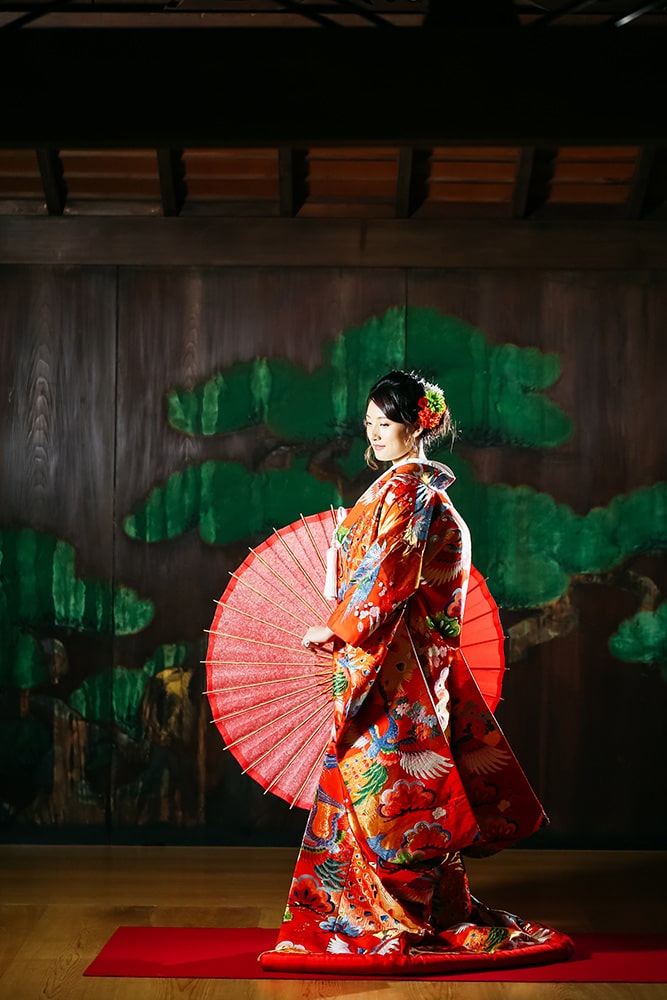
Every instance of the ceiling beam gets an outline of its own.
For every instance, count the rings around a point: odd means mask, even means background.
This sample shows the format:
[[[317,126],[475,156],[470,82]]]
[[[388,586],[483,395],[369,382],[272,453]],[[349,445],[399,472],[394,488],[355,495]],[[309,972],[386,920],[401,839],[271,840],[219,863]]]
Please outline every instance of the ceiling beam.
[[[36,153],[46,202],[49,215],[62,215],[65,207],[67,196],[67,187],[65,182],[62,162],[58,151],[53,149],[38,149]]]
[[[0,57],[0,86],[3,97],[3,122],[0,145],[10,148],[111,146],[141,148],[250,145],[387,144],[424,147],[452,143],[543,145],[624,143],[658,144],[667,142],[667,118],[659,103],[646,95],[667,93],[667,63],[662,30],[637,28],[623,32],[562,28],[557,31],[443,31],[349,29],[344,32],[285,29],[280,32],[265,29],[135,30],[62,29],[56,33],[35,30],[7,33]],[[163,99],[162,80],[176,80],[168,101]]]
[[[183,151],[179,149],[163,148],[157,150],[161,198],[164,216],[170,217],[179,215],[186,198],[186,187],[184,179],[185,169],[183,159]]]
[[[396,218],[409,218],[419,209],[426,199],[428,192],[428,181],[430,170],[430,163],[431,151],[422,149],[416,150],[409,147],[402,147],[399,151],[396,199]]]
[[[296,216],[306,200],[308,194],[307,173],[308,166],[306,150],[297,150],[290,147],[279,147],[279,191],[280,215],[287,218]]]
[[[547,203],[549,195],[549,186],[553,173],[556,151],[552,149],[526,147],[520,151],[512,199],[512,217],[516,219],[527,218],[535,213]]]

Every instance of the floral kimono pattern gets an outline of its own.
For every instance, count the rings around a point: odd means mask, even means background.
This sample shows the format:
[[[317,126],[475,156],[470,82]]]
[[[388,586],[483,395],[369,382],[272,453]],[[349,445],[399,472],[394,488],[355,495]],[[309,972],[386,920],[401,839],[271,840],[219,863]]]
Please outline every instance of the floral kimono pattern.
[[[484,907],[470,894],[461,854],[491,854],[533,833],[548,820],[492,714],[488,710],[458,646],[470,568],[470,533],[446,494],[454,475],[442,465],[412,461],[395,465],[370,486],[338,528],[338,604],[328,623],[337,638],[333,660],[334,726],[289,893],[284,920],[275,949],[260,956],[266,969],[386,974],[424,970],[547,962],[569,957],[572,946],[566,935]]]

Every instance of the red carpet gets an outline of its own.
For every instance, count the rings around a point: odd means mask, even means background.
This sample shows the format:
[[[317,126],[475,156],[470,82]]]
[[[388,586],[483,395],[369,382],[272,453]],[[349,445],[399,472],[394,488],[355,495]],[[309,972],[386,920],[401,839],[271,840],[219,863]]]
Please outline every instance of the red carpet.
[[[264,979],[325,978],[321,976],[294,976],[290,974],[264,972],[257,961],[257,954],[274,946],[277,929],[253,928],[214,928],[136,927],[125,926],[118,929],[84,973],[88,976],[102,976],[156,978]],[[576,952],[570,961],[544,966],[422,977],[429,980],[547,982],[667,982],[667,935],[622,935],[572,934]]]

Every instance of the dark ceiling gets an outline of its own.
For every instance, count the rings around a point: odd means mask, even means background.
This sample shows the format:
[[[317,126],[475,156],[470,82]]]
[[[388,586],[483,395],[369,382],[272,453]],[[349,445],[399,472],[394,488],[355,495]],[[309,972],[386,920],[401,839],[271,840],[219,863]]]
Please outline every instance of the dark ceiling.
[[[586,220],[665,220],[667,212],[667,128],[664,111],[667,3],[612,2],[541,2],[385,0],[94,0],[24,2],[8,0],[0,12],[0,82],[5,112],[0,144],[0,215],[289,217],[331,219]]]
[[[667,20],[667,3],[636,0],[504,0],[330,0],[11,0],[10,0],[4,0],[0,13],[0,26],[53,28],[58,27],[321,27],[428,28],[491,25],[498,27],[517,26],[534,28],[571,26],[626,27],[631,25],[660,26]]]

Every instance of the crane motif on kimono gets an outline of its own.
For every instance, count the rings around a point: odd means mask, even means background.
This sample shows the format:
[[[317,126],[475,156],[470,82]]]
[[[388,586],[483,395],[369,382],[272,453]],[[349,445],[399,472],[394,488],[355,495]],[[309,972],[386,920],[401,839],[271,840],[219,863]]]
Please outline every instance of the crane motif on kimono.
[[[411,703],[407,697],[398,699],[393,706],[386,706],[386,729],[382,732],[379,724],[371,724],[366,733],[352,745],[362,750],[365,758],[371,761],[362,784],[353,802],[358,805],[370,796],[378,795],[386,784],[388,777],[388,765],[398,762],[403,771],[415,778],[426,779],[436,778],[453,768],[453,761],[424,746],[424,740],[436,735],[439,731],[437,716],[428,714],[419,702]],[[400,736],[399,720],[410,719],[411,724],[406,735]],[[417,724],[422,731],[421,739],[417,732]]]

